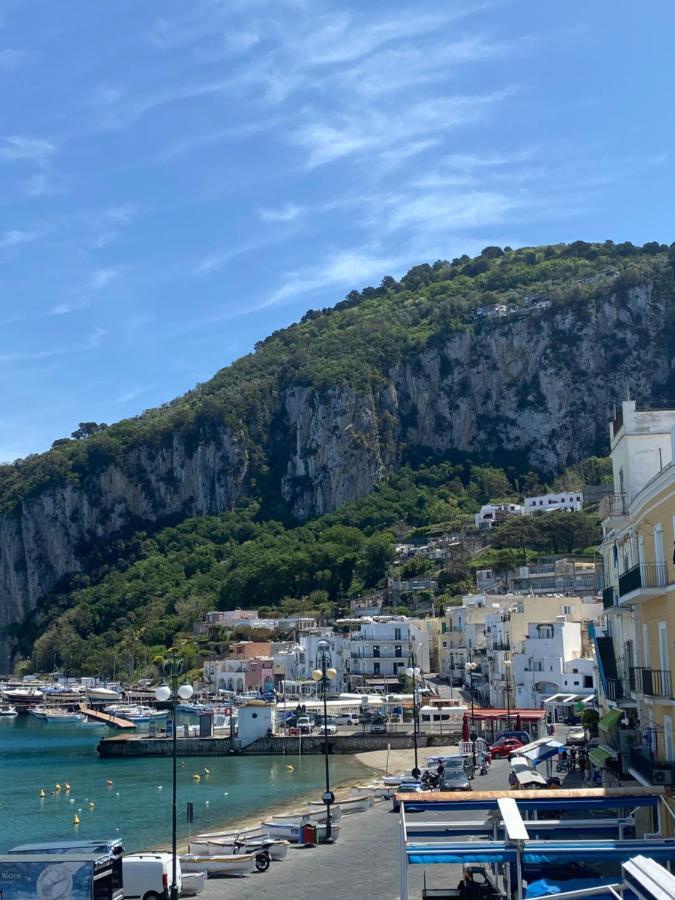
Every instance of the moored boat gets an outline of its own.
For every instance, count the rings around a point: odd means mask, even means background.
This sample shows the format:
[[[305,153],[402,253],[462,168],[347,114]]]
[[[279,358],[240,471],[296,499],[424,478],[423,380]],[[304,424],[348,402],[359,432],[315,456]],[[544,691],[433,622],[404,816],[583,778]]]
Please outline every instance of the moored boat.
[[[231,854],[214,856],[197,854],[180,854],[181,871],[190,872],[207,872],[209,877],[228,876],[245,876],[255,871],[255,854]]]
[[[4,702],[0,702],[0,717],[17,717],[18,713],[15,707],[8,703]]]

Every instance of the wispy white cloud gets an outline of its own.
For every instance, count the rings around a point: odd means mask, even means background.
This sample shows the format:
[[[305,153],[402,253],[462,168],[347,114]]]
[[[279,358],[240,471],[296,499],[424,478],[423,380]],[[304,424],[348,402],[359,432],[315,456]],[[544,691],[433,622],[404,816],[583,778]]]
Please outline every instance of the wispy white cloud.
[[[382,152],[391,152],[391,147],[415,141],[440,133],[446,134],[449,129],[480,120],[486,113],[488,109],[511,95],[516,88],[508,87],[488,94],[471,96],[467,95],[444,96],[427,98],[410,105],[401,116],[383,113],[373,109],[366,114],[357,116],[351,113],[332,120],[316,117],[298,129],[290,138],[308,151],[307,167],[311,169],[349,155],[369,154]]]
[[[117,398],[118,402],[123,403],[128,403],[151,390],[152,390],[158,386],[154,384],[133,385],[120,393]]]
[[[13,135],[0,139],[0,160],[11,162],[25,160],[38,164],[45,164],[57,150],[55,144],[49,140],[19,135]]]
[[[276,223],[291,222],[297,220],[305,214],[306,208],[293,203],[288,203],[278,208],[261,208],[258,212],[262,221],[268,223]]]
[[[258,308],[262,308],[283,303],[302,295],[339,286],[353,286],[375,278],[379,280],[400,264],[400,259],[389,255],[355,249],[353,250],[342,250],[328,256],[316,265],[287,273],[280,287],[273,292]]]
[[[74,299],[57,304],[49,310],[49,314],[57,316],[69,314],[90,307],[94,301],[95,295],[103,291],[114,279],[118,278],[122,271],[122,266],[100,268],[93,272],[84,284],[73,290]]]
[[[0,353],[0,363],[11,363],[40,360],[91,350],[98,348],[107,334],[107,330],[97,327],[83,336],[81,340],[69,345],[61,345],[40,350],[22,352]]]

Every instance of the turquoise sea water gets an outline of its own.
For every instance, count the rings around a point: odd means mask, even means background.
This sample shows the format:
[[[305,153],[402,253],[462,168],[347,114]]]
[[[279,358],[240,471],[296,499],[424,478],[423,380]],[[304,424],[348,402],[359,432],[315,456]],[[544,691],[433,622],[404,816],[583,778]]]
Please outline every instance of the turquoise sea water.
[[[0,719],[0,853],[19,843],[62,839],[122,837],[126,850],[137,850],[170,843],[171,813],[171,759],[100,760],[95,752],[99,738],[110,731],[73,725],[52,725],[29,715],[11,719]],[[262,815],[266,809],[312,793],[318,798],[322,792],[324,765],[322,756],[288,757],[191,757],[178,761],[178,836],[187,837],[186,804],[193,801],[195,819],[192,832],[202,831],[258,814]],[[330,774],[334,782],[363,779],[365,768],[350,757],[332,757]],[[77,811],[81,824],[75,828],[72,820]],[[48,794],[43,800],[38,797],[41,787]],[[201,774],[201,782],[193,782],[193,774]],[[67,781],[72,787],[68,794],[63,787]],[[60,792],[53,791],[57,783],[63,786]]]

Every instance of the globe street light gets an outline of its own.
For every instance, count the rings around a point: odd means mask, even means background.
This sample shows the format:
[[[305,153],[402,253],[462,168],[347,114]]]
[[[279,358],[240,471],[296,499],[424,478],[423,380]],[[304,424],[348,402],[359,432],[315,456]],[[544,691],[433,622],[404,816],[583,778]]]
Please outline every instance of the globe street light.
[[[412,666],[406,669],[406,675],[412,679],[413,697],[413,728],[414,750],[414,760],[415,764],[411,774],[414,778],[418,778],[420,774],[420,770],[418,766],[418,715],[417,704],[416,679],[421,673],[420,667]]]
[[[323,695],[323,722],[325,773],[325,790],[322,799],[326,807],[326,842],[332,839],[332,824],[330,807],[335,798],[330,789],[330,779],[328,753],[327,693],[330,680],[335,679],[338,673],[331,665],[331,658],[329,641],[320,640],[317,645],[317,656],[316,663],[317,667],[312,673],[312,678],[317,684],[317,688],[321,684]]]
[[[478,666],[475,662],[466,662],[465,667],[469,680],[471,704],[471,734],[473,765],[476,766],[476,751],[475,742],[476,738],[475,725],[474,700],[474,688],[473,675]]]
[[[163,674],[170,684],[164,684],[158,687],[155,692],[156,699],[163,704],[169,702],[172,715],[172,881],[169,894],[170,900],[178,900],[179,896],[177,880],[177,809],[177,729],[176,716],[178,699],[189,700],[193,693],[193,687],[189,684],[178,685],[178,679],[184,670],[184,661],[173,652],[162,665]]]
[[[505,672],[506,688],[505,688],[507,708],[507,729],[510,730],[511,726],[510,699],[510,671],[512,664],[512,660],[504,660]]]

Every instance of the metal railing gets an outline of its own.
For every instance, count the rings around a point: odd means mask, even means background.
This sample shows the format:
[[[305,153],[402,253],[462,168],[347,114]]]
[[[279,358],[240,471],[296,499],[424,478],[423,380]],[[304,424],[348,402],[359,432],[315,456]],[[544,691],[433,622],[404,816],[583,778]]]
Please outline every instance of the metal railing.
[[[675,763],[671,761],[660,761],[655,759],[638,748],[632,748],[629,754],[629,766],[634,769],[644,778],[653,784],[657,783],[654,778],[654,773],[655,769],[662,770],[668,770],[672,773],[670,779],[666,779],[664,783],[669,784],[675,780]]]
[[[613,607],[615,604],[615,591],[613,586],[610,586],[603,589],[602,594],[603,604],[603,608],[606,609]]]
[[[614,701],[622,700],[626,695],[623,683],[619,678],[607,678],[606,681],[607,699]]]
[[[628,570],[619,576],[619,596],[621,597],[635,590],[642,588],[653,588],[664,587],[667,583],[667,568],[665,563],[650,563],[642,562]]]
[[[599,519],[604,520],[611,518],[621,518],[627,516],[627,496],[625,493],[609,494],[602,498],[599,505]]]
[[[667,697],[672,698],[672,678],[670,670],[660,670],[643,667],[630,667],[629,681],[631,689],[649,696]]]

